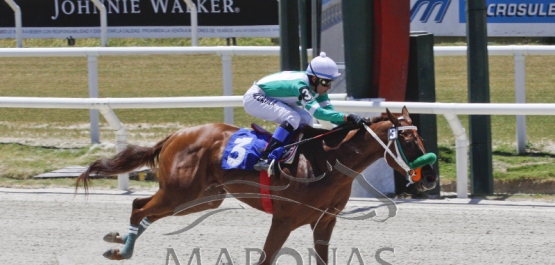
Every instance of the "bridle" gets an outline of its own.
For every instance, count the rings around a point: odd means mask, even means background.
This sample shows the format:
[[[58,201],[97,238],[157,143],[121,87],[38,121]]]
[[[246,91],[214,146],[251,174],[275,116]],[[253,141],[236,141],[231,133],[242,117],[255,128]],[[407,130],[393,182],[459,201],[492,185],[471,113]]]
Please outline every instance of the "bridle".
[[[395,125],[388,130],[388,143],[387,145],[380,139],[376,133],[365,124],[364,125],[365,129],[375,138],[377,142],[381,144],[384,149],[384,159],[386,159],[387,152],[406,173],[406,178],[408,182],[407,186],[421,180],[421,168],[426,165],[434,163],[437,158],[435,154],[431,153],[426,153],[419,143],[418,146],[422,152],[424,154],[413,161],[409,162],[405,155],[398,137],[399,131],[408,130],[417,130],[417,127],[413,125],[395,127]],[[394,142],[396,143],[394,144],[396,155],[390,150],[390,145]]]

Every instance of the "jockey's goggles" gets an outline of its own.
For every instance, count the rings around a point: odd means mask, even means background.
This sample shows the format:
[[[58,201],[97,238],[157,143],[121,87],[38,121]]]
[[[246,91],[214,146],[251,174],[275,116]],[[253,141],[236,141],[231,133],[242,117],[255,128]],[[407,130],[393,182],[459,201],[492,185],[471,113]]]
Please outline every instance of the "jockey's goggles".
[[[320,77],[319,82],[320,84],[325,87],[329,87],[333,84],[334,80],[325,79],[321,79]]]
[[[309,66],[312,72],[317,78],[319,80],[318,83],[325,87],[329,87],[333,84],[334,80],[332,79],[324,79],[320,78],[312,68],[312,66],[310,62]]]

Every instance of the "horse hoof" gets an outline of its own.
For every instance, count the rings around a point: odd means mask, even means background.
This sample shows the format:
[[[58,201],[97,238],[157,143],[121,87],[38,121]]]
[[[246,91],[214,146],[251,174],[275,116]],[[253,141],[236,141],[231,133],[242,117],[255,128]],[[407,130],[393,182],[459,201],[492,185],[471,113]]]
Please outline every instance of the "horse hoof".
[[[117,232],[111,232],[107,234],[103,237],[103,240],[109,243],[117,243],[124,244],[124,243],[119,235],[119,233]]]
[[[103,253],[103,255],[104,257],[111,260],[120,260],[124,259],[123,255],[122,257],[119,250],[117,249],[110,249]]]

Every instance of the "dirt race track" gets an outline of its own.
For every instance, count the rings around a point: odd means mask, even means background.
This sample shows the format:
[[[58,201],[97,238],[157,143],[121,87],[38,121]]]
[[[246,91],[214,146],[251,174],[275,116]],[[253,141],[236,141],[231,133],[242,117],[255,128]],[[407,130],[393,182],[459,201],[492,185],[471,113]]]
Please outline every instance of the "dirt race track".
[[[215,264],[221,254],[227,252],[236,264],[246,264],[246,254],[250,252],[252,262],[258,259],[259,254],[246,248],[262,248],[271,220],[270,215],[254,210],[234,199],[226,199],[221,208],[244,208],[224,211],[211,216],[189,231],[175,235],[163,235],[182,229],[204,214],[181,217],[169,217],[152,224],[138,240],[132,259],[125,261],[109,261],[101,255],[107,249],[122,246],[103,242],[102,237],[109,231],[127,232],[131,201],[136,197],[148,196],[153,193],[145,191],[126,194],[120,191],[107,190],[93,191],[86,201],[82,194],[74,198],[72,189],[14,189],[0,188],[0,237],[2,241],[0,252],[0,264],[165,264],[169,248],[173,248],[181,264],[197,264],[194,249],[198,247],[202,264]],[[555,264],[555,204],[543,202],[513,202],[461,199],[443,200],[396,200],[397,215],[384,223],[367,220],[338,220],[329,248],[336,248],[336,264],[355,264]],[[310,227],[302,227],[292,233],[285,246],[299,252],[304,264],[309,264],[309,249],[313,246]],[[346,211],[363,213],[380,205],[379,201],[371,199],[350,200]],[[277,264],[299,264],[291,256],[283,255]],[[387,208],[382,206],[377,209],[378,217],[387,217]],[[178,264],[171,257],[168,264]],[[224,254],[222,260],[227,261]],[[189,263],[191,256],[195,258]]]

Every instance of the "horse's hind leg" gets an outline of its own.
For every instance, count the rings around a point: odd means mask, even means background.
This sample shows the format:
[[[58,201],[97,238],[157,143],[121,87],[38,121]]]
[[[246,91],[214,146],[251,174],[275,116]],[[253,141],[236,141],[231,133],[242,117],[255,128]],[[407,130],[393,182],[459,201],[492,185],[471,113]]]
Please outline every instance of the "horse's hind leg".
[[[114,243],[125,244],[127,240],[128,234],[122,235],[124,236],[121,235],[117,232],[110,232],[104,236],[103,240],[110,243]],[[144,207],[152,198],[152,195],[151,197],[141,198],[137,198],[133,201],[132,206],[132,212]],[[149,225],[153,222],[155,221],[150,218],[149,220],[149,217],[145,217],[141,222],[138,231],[138,236],[140,236]]]
[[[226,192],[222,189],[211,189],[210,191],[203,193],[199,191],[183,194],[179,191],[172,191],[164,192],[160,190],[142,207],[133,211],[130,218],[130,227],[128,235],[125,238],[125,244],[121,250],[111,249],[104,253],[104,257],[114,260],[129,259],[132,255],[135,242],[139,234],[140,223],[146,219],[152,223],[153,222],[167,216],[174,215],[175,208],[184,203],[195,199],[202,195],[206,197],[217,194],[223,194]],[[223,199],[194,206],[178,213],[177,215],[184,215],[209,209],[219,207]],[[175,196],[179,196],[177,200]],[[147,228],[145,226],[142,231]]]
[[[104,253],[104,257],[114,260],[128,259],[132,257],[135,242],[139,235],[139,231],[142,233],[150,223],[154,221],[147,218],[149,216],[154,216],[158,217],[156,220],[173,214],[174,204],[164,201],[165,197],[163,191],[160,190],[149,199],[151,200],[138,200],[136,206],[138,206],[144,203],[143,207],[139,208],[135,208],[135,202],[134,204],[133,211],[131,215],[130,222],[129,233],[120,239],[125,239],[123,248],[121,250],[111,249]]]

